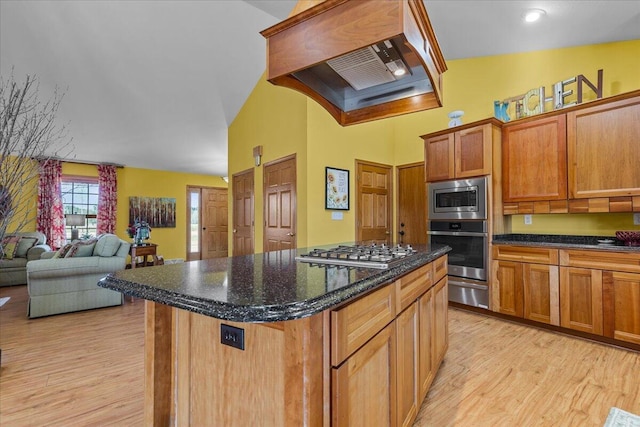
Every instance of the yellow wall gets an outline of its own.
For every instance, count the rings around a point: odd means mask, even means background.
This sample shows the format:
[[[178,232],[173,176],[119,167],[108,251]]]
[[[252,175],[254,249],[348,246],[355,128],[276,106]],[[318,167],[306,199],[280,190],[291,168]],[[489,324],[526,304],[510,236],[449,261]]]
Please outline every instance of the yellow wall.
[[[467,123],[493,116],[493,101],[521,94],[532,88],[542,86],[550,88],[553,83],[580,74],[595,83],[598,69],[604,69],[604,97],[640,88],[640,40],[507,55],[447,61],[449,69],[444,76],[444,97],[443,108],[342,128],[315,102],[292,90],[271,85],[262,78],[229,129],[229,175],[251,167],[251,147],[263,144],[269,160],[298,151],[298,247],[353,240],[355,227],[353,188],[355,158],[393,165],[400,165],[424,160],[421,135],[446,128],[450,110],[465,110],[463,122]],[[600,234],[615,227],[633,228],[631,214],[622,214],[621,218],[615,215],[583,219],[568,215],[554,215],[540,220],[535,214],[533,225],[524,230],[519,227],[522,218],[514,218],[513,231],[543,233],[553,229],[562,234],[574,229],[576,234]],[[351,170],[351,210],[344,212],[344,221],[331,221],[331,212],[324,209],[324,169],[326,165]],[[256,249],[262,248],[262,171],[256,169]],[[585,90],[585,101],[592,97],[590,90]],[[570,226],[575,223],[580,224],[575,229]]]
[[[181,258],[186,259],[186,229],[187,225],[186,198],[186,189],[188,185],[197,186],[226,188],[227,184],[221,177],[125,167],[117,169],[118,189],[118,204],[115,234],[127,241],[131,240],[125,231],[129,220],[129,197],[135,196],[148,197],[167,197],[176,199],[176,228],[152,228],[150,242],[158,244],[158,253],[166,259]],[[63,163],[63,174],[72,175],[97,177],[97,166],[72,163]]]
[[[266,82],[264,75],[229,128],[229,139],[228,150],[229,158],[233,158],[233,164],[228,165],[230,183],[233,175],[254,167],[255,205],[255,252],[262,252],[263,228],[263,164],[267,163],[295,153],[298,179],[297,184],[298,246],[306,246],[306,221],[300,221],[307,216],[307,186],[305,174],[307,167],[307,127],[306,98],[293,91],[285,91]],[[253,147],[263,145],[263,154],[261,166],[254,166]],[[229,218],[232,218],[232,203],[229,203]],[[231,235],[228,247],[232,247]]]

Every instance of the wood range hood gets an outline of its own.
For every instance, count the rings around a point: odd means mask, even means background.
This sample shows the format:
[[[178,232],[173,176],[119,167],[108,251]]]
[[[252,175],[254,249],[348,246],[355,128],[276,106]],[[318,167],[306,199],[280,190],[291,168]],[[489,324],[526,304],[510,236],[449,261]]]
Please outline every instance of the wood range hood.
[[[338,0],[310,1],[300,0],[287,19],[261,32],[267,41],[267,80],[273,84],[297,90],[318,102],[343,126],[365,122],[435,108],[442,106],[442,75],[447,69],[422,0]]]

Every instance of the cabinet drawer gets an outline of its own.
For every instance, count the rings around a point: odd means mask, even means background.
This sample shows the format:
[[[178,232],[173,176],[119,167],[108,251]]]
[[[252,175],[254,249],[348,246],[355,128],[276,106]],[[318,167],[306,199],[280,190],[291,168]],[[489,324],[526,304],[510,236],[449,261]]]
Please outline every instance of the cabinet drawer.
[[[337,366],[375,335],[396,317],[396,286],[395,282],[370,293],[347,305],[340,309],[331,312],[331,362],[333,366]]]
[[[399,313],[416,301],[421,295],[428,291],[429,287],[434,283],[433,278],[434,271],[431,264],[428,264],[404,276],[396,281],[397,301],[397,307],[396,312]]]
[[[433,280],[432,280],[434,284],[438,282],[447,275],[448,271],[448,255],[445,255],[435,260],[431,263],[433,266]]]
[[[525,246],[494,245],[492,248],[492,253],[493,259],[508,261],[515,261],[532,263],[547,264],[551,265],[558,264],[559,254],[559,250],[546,248]]]
[[[560,250],[560,265],[565,266],[588,268],[635,273],[640,273],[640,253],[632,252],[591,251],[585,250]]]

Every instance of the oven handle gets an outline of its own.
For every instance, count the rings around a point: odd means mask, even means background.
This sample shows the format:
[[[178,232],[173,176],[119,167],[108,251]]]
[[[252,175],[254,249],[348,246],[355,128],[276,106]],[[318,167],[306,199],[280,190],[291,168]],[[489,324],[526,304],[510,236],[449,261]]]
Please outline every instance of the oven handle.
[[[427,231],[428,236],[429,235],[435,235],[456,236],[477,237],[488,237],[488,233],[474,232],[458,232],[436,231]]]
[[[462,282],[449,279],[448,282],[449,285],[468,288],[482,290],[488,290],[488,285],[480,285],[472,283],[466,282]]]

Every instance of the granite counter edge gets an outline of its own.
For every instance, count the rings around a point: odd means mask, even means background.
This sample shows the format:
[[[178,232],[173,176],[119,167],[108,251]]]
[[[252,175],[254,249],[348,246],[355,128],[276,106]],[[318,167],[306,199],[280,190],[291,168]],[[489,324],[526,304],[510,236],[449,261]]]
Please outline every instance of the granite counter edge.
[[[448,253],[452,249],[447,246],[425,253],[421,253],[396,267],[385,270],[380,270],[370,277],[359,281],[344,288],[335,290],[315,298],[281,305],[244,306],[170,291],[165,289],[119,279],[110,274],[99,281],[98,286],[120,292],[126,295],[147,300],[204,315],[228,321],[257,323],[264,322],[274,322],[300,319],[314,315],[343,303],[348,300],[356,298],[383,285],[387,284],[408,273]]]

